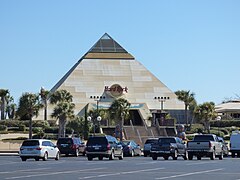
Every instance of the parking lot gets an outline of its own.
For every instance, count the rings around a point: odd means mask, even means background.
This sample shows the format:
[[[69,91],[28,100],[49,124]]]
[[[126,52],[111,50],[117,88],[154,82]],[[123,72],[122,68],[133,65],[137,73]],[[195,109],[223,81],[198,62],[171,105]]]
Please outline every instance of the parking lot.
[[[195,159],[191,161],[185,161],[181,158],[175,161],[170,158],[167,162],[161,158],[154,162],[150,157],[126,157],[122,160],[116,160],[110,161],[107,159],[100,161],[96,159],[89,161],[84,157],[63,157],[58,161],[53,160],[43,161],[37,161],[30,159],[23,163],[18,156],[0,156],[0,180],[9,179],[32,179],[36,180],[49,179],[67,180],[94,179],[145,179],[158,180],[162,179],[191,180],[193,179],[198,180],[208,179],[215,180],[240,180],[240,170],[239,172],[240,159],[228,157],[222,160],[209,160],[209,158],[204,158],[200,161]]]

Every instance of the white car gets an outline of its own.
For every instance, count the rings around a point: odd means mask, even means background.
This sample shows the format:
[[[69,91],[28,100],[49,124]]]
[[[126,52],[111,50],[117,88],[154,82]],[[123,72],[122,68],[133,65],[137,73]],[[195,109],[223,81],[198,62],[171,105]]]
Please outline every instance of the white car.
[[[28,139],[23,142],[21,147],[20,148],[19,155],[23,162],[30,158],[34,158],[37,162],[39,159],[43,159],[45,161],[49,158],[54,158],[55,160],[59,160],[60,154],[60,152],[58,148],[53,144],[51,140],[41,139]]]

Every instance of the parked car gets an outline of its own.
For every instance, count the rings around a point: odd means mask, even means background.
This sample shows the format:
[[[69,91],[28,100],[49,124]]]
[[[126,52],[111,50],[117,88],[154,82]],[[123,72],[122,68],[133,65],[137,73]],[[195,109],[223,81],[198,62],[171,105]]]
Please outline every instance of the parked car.
[[[218,137],[219,142],[222,144],[222,148],[224,157],[227,157],[229,153],[229,150],[228,143],[224,141],[225,140],[221,137]]]
[[[158,142],[158,138],[148,138],[145,143],[144,146],[143,151],[144,157],[148,157],[146,156],[150,155],[151,145]]]
[[[130,157],[137,156],[141,156],[141,152],[142,153],[140,145],[139,145],[133,140],[125,140],[121,142],[121,143],[123,147],[123,152],[124,156],[132,156]]]
[[[235,157],[236,153],[238,158],[239,156],[240,158],[240,132],[238,131],[233,131],[230,137],[230,148],[231,156],[234,157]]]
[[[171,156],[173,160],[177,160],[178,156],[182,156],[186,161],[188,159],[188,155],[186,146],[185,144],[180,138],[176,137],[160,137],[157,143],[152,144],[150,154],[153,160],[157,160],[158,157],[163,157],[166,161]]]
[[[95,136],[89,137],[89,138],[86,145],[86,154],[89,161],[94,160],[92,159],[98,157],[99,160],[103,160],[103,157],[109,158],[109,160],[113,160],[116,157],[118,157],[120,161],[121,160],[123,159],[123,148],[120,142],[118,142],[116,138],[108,135],[103,135],[105,136]]]
[[[20,148],[19,155],[23,162],[30,158],[34,158],[37,162],[39,159],[43,159],[45,161],[49,158],[54,158],[55,160],[59,160],[60,154],[60,152],[58,148],[53,144],[51,140],[41,139],[27,139],[29,140],[24,140]]]
[[[216,156],[217,157],[221,160],[223,159],[223,154],[222,143],[220,142],[219,141],[217,136],[213,134],[198,134],[200,135],[195,135],[192,141],[188,141],[187,146],[188,150],[188,154],[189,160],[192,160],[194,155],[195,156],[196,156],[198,160],[201,160],[202,157],[210,157],[211,160],[214,160]]]
[[[72,138],[59,138],[57,141],[57,145],[61,153],[62,154],[63,154],[67,155],[72,154],[76,156],[79,156],[79,154],[85,155],[85,150],[86,146],[84,142],[79,138],[75,137],[70,137]]]

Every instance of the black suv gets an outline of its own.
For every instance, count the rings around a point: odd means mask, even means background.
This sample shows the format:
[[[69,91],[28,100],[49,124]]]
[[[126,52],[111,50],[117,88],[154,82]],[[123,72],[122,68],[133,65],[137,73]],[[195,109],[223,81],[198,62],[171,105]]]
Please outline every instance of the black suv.
[[[79,156],[80,152],[83,155],[85,155],[85,151],[86,145],[82,142],[80,138],[73,137],[71,138],[59,138],[57,141],[57,146],[59,149],[61,154],[65,154],[66,156],[70,154],[72,154],[76,156]]]
[[[186,145],[180,138],[176,137],[160,137],[158,140],[158,142],[151,145],[151,149],[150,153],[153,160],[157,160],[158,157],[163,157],[166,161],[170,156],[174,159],[172,160],[177,160],[178,156],[182,156],[186,161],[188,159],[188,155]]]
[[[93,158],[98,157],[99,160],[103,160],[103,157],[109,158],[109,160],[113,160],[116,157],[118,157],[120,161],[121,160],[123,159],[123,150],[121,143],[118,142],[116,138],[108,135],[104,136],[95,136],[89,137],[89,138],[86,145],[86,154],[89,161],[91,161]]]

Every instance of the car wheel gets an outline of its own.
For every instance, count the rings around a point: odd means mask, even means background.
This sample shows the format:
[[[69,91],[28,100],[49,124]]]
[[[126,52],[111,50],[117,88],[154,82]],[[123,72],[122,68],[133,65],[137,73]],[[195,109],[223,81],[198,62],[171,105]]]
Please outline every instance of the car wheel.
[[[26,161],[28,159],[24,157],[21,157],[22,162],[23,161]]]
[[[221,154],[219,156],[219,160],[223,160],[223,152],[221,152]]]
[[[236,157],[235,156],[235,153],[232,152],[232,158]]]
[[[177,150],[175,150],[172,156],[173,160],[177,160],[178,155]]]
[[[109,157],[109,160],[113,160],[114,158],[114,153],[113,151]]]
[[[188,152],[186,151],[183,157],[185,159],[183,160],[188,160]]]
[[[148,154],[144,153],[144,157],[147,157],[147,155]]]
[[[101,156],[98,157],[99,160],[103,160],[103,157]]]
[[[237,157],[239,158],[240,157],[240,153],[237,153]]]
[[[123,160],[123,151],[119,157],[119,160]]]
[[[213,151],[210,157],[211,160],[215,160],[215,151]]]
[[[90,156],[86,157],[88,158],[88,161],[92,161],[94,159]]]
[[[201,156],[197,156],[197,160],[201,160]]]
[[[55,160],[59,160],[60,156],[60,155],[59,151],[56,155]]]
[[[46,161],[48,158],[48,153],[46,151],[43,158],[43,161]]]
[[[39,157],[37,157],[36,156],[35,161],[39,161]]]
[[[188,154],[188,160],[192,160],[193,159],[193,155],[192,154]]]
[[[152,156],[152,160],[157,160],[158,157],[156,157],[158,156],[153,154]]]
[[[163,156],[164,160],[168,160],[169,156]]]
[[[135,153],[134,155],[134,150],[131,150],[130,156],[133,157],[134,157]]]
[[[79,155],[79,151],[80,150],[76,149],[75,154],[76,157],[80,156]]]

